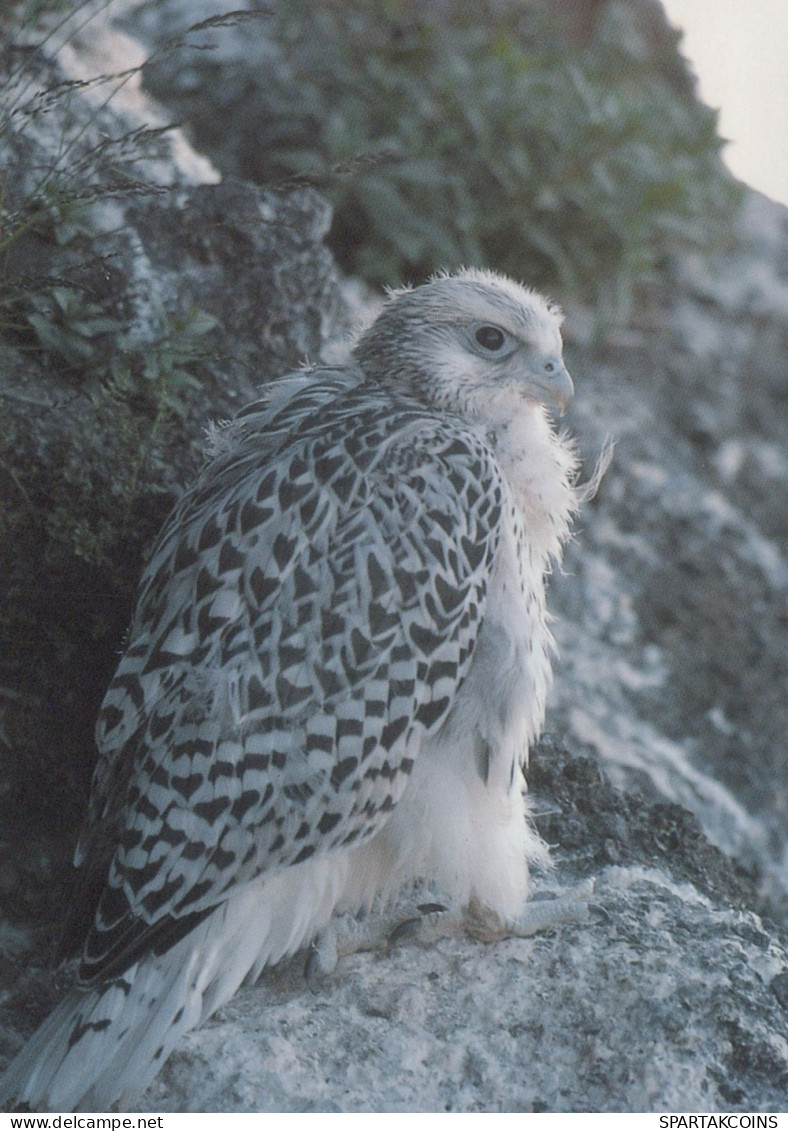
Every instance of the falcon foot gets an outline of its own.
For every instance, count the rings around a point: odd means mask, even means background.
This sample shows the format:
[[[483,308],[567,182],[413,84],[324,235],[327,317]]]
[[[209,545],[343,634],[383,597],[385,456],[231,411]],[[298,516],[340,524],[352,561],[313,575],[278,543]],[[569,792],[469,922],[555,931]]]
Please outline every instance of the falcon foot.
[[[485,942],[491,942],[509,938],[526,938],[565,924],[587,922],[596,906],[581,898],[557,898],[539,900],[528,903],[523,911],[515,920],[504,920],[486,908],[472,906],[465,911],[465,931],[473,937]]]
[[[344,914],[333,919],[319,936],[313,941],[306,959],[304,974],[308,985],[312,992],[318,992],[321,979],[332,973],[336,968],[340,957],[359,952],[387,948],[389,922],[382,917],[375,915],[359,919],[351,914]]]
[[[587,921],[594,907],[583,899],[563,898],[540,900],[527,904],[520,916],[513,920],[505,920],[488,908],[472,903],[465,908],[449,911],[439,905],[426,905],[419,908],[420,915],[401,922],[389,936],[389,945],[398,945],[403,942],[432,943],[442,938],[465,934],[483,942],[492,942],[515,937],[528,937],[564,924]]]
[[[378,950],[385,951],[408,940],[425,943],[444,936],[459,933],[462,929],[462,914],[449,911],[444,905],[437,903],[419,903],[414,906],[410,915],[401,905],[390,915],[373,914],[362,918],[347,914],[335,918],[311,945],[305,964],[305,977],[310,990],[318,992],[321,979],[332,973],[336,968],[340,958],[356,952]]]
[[[404,944],[429,945],[440,939],[465,934],[483,942],[492,942],[510,938],[524,938],[565,924],[587,922],[596,913],[605,916],[602,908],[582,898],[541,899],[530,903],[515,920],[505,920],[489,909],[474,903],[462,909],[448,909],[440,903],[422,903],[415,906],[411,915],[403,918],[401,907],[396,917],[373,915],[360,919],[348,914],[335,918],[311,946],[305,965],[305,975],[308,986],[314,992],[318,992],[321,979],[335,971],[340,958],[359,951],[386,950]]]

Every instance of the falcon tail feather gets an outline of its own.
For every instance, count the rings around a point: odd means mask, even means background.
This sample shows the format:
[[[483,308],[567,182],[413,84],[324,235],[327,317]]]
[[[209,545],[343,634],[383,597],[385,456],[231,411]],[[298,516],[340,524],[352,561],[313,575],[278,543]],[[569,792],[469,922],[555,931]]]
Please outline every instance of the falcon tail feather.
[[[200,1023],[205,1013],[204,970],[199,970],[203,940],[195,936],[207,934],[208,922],[164,955],[140,961],[101,987],[88,990],[74,989],[39,1029],[10,1066],[0,1086],[0,1107],[7,1109],[22,1105],[34,1111],[109,1111],[115,1104],[122,1109],[148,1085],[182,1034]]]
[[[344,881],[344,865],[323,857],[297,865],[239,889],[165,953],[142,958],[122,974],[95,988],[72,991],[19,1053],[0,1082],[0,1110],[23,1106],[36,1111],[91,1111],[128,1110],[160,1070],[180,1037],[203,1022],[233,996],[244,980],[256,978],[262,969],[297,951],[327,925]]]

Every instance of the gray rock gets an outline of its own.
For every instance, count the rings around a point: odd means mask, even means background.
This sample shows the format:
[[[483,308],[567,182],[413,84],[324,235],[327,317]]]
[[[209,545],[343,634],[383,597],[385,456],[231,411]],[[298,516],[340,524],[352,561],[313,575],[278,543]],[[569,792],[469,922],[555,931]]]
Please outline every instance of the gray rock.
[[[429,950],[402,947],[387,955],[365,954],[347,958],[318,998],[305,989],[298,962],[270,974],[257,986],[243,991],[211,1022],[186,1038],[144,1100],[142,1110],[326,1112],[733,1111],[784,1111],[788,1076],[785,1012],[770,984],[784,971],[785,955],[753,914],[710,905],[689,885],[678,885],[660,869],[608,867],[597,876],[596,893],[609,918],[603,922],[532,939],[516,939],[488,945],[461,939],[442,940]]]
[[[730,255],[702,266],[690,255],[676,265],[681,283],[671,292],[654,292],[634,331],[597,349],[576,342],[570,352],[579,391],[569,421],[591,453],[607,434],[617,440],[614,462],[552,587],[561,655],[551,727],[600,756],[616,784],[680,802],[697,813],[713,842],[754,865],[760,876],[754,887],[783,905],[788,887],[786,848],[788,695],[786,510],[788,506],[788,446],[785,429],[785,348],[788,337],[788,303],[783,278],[788,257],[788,210],[751,192],[746,199]]]
[[[578,394],[570,419],[590,468],[608,434],[617,442],[615,459],[551,590],[561,654],[548,735],[534,755],[530,778],[540,831],[554,848],[555,870],[537,878],[537,897],[592,892],[593,918],[542,935],[486,945],[462,937],[345,958],[316,997],[304,986],[301,955],[244,991],[200,1031],[187,1037],[141,1102],[140,1110],[289,1111],[784,1110],[788,1093],[788,996],[784,928],[771,920],[786,908],[786,514],[785,349],[788,332],[788,213],[751,193],[725,259],[682,256],[674,288],[644,291],[635,325],[595,346],[591,314],[569,308],[566,329]],[[182,411],[153,444],[124,539],[115,535],[129,445],[106,403],[79,383],[57,349],[45,354],[7,332],[0,342],[0,391],[4,405],[2,544],[6,624],[17,625],[0,660],[0,794],[5,804],[0,889],[6,917],[0,925],[0,1055],[7,1060],[57,1000],[70,975],[46,968],[64,896],[64,865],[83,799],[93,715],[128,616],[144,545],[198,460],[204,423],[232,412],[259,382],[325,350],[348,322],[339,281],[322,243],[329,213],[312,190],[273,194],[233,181],[215,185],[209,166],[153,138],[140,178],[168,191],[118,192],[78,217],[87,227],[60,243],[34,229],[14,244],[11,277],[59,276],[133,327],[130,349],[160,341],[162,312],[176,322],[197,307],[220,320],[190,364]],[[0,136],[0,166],[11,170],[7,201],[22,200],[59,132],[57,109],[23,133]],[[117,121],[75,91],[72,106],[90,139],[136,128],[146,112],[141,94]],[[106,521],[111,555],[102,561],[54,538],[55,518],[71,532]],[[40,61],[40,82],[52,82],[55,63]],[[746,864],[735,866],[711,841]]]

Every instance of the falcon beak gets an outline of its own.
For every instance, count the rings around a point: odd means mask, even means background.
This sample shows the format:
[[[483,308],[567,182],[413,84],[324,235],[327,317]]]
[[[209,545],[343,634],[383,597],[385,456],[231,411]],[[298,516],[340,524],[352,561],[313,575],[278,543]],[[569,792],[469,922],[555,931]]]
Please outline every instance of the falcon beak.
[[[566,368],[562,366],[551,374],[542,374],[537,378],[531,377],[529,384],[533,392],[534,399],[545,405],[549,409],[557,410],[562,417],[565,413],[574,395],[574,387],[572,379]]]

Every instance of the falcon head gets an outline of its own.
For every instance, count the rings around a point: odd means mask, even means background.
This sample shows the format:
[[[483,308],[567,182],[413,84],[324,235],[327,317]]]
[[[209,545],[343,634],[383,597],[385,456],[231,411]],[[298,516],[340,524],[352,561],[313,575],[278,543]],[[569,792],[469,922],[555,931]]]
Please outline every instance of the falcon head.
[[[511,419],[525,401],[564,413],[574,393],[572,380],[562,360],[561,311],[537,293],[491,271],[466,268],[455,273],[438,275],[422,286],[391,292],[381,313],[356,344],[352,353],[368,377],[390,388],[409,393],[431,405],[480,419]]]

